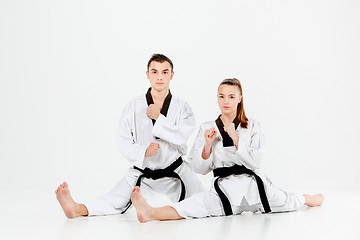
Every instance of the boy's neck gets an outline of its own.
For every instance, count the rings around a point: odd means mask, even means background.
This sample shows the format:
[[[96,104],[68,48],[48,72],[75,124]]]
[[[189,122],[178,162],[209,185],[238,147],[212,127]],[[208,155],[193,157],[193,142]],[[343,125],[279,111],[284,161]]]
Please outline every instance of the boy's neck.
[[[162,105],[165,99],[169,93],[169,89],[165,89],[161,91],[158,91],[153,88],[151,90],[151,95],[155,104],[159,104]]]

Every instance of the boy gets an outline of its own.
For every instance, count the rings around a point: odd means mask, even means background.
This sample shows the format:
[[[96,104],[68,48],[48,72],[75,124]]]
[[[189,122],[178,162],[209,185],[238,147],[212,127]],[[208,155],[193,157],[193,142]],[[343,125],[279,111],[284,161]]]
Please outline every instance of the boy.
[[[65,214],[69,218],[80,216],[103,215],[124,213],[131,205],[131,194],[134,186],[141,186],[143,194],[145,199],[154,199],[159,193],[167,195],[171,201],[179,201],[203,190],[202,185],[187,162],[183,161],[181,157],[186,154],[187,149],[186,142],[196,127],[195,117],[189,105],[180,99],[171,95],[169,84],[174,75],[172,60],[161,54],[154,54],[148,62],[146,74],[151,86],[146,94],[131,101],[125,108],[120,119],[117,132],[117,144],[121,152],[134,166],[130,168],[114,188],[104,195],[83,204],[76,203],[71,196],[66,182],[60,185],[55,192],[58,200]]]

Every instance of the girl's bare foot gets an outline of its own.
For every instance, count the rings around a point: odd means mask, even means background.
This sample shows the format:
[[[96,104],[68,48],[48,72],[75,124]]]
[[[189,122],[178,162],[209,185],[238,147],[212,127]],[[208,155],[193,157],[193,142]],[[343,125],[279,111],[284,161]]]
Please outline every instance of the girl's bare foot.
[[[324,199],[324,195],[320,193],[320,194],[311,195],[305,194],[302,195],[304,196],[306,201],[305,200],[305,205],[309,206],[310,207],[320,206],[323,203]]]
[[[139,222],[144,223],[149,221],[152,220],[151,215],[152,208],[146,201],[142,196],[140,189],[137,185],[133,190],[132,194],[131,195],[131,200],[133,204],[136,209],[137,213],[137,217],[139,221]]]

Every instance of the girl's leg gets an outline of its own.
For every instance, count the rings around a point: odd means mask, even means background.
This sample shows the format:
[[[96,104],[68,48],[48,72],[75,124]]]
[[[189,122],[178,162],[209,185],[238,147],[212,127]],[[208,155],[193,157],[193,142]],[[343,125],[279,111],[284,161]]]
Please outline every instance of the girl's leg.
[[[309,206],[310,207],[320,206],[323,203],[324,199],[324,195],[320,193],[320,194],[313,195],[303,194],[303,195],[305,199],[305,205]]]
[[[131,197],[132,202],[137,212],[137,217],[139,221],[143,223],[148,221],[155,220],[177,220],[182,219],[184,218],[180,216],[175,209],[169,206],[166,206],[158,208],[154,208],[150,206],[142,196],[141,192],[139,187],[135,187],[133,190]]]
[[[299,209],[303,206],[306,205],[310,207],[320,206],[324,200],[324,196],[321,194],[312,195],[306,194],[300,194],[295,192],[291,192],[285,191],[279,188],[274,184],[270,184],[267,182],[265,182],[266,190],[267,195],[272,212],[282,212],[295,211]]]

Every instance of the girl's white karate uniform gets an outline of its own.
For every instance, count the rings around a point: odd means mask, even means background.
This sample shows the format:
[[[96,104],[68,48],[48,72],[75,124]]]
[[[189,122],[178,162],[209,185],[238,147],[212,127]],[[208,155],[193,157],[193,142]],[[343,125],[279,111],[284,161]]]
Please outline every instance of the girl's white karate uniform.
[[[223,147],[222,137],[215,121],[209,122],[202,124],[192,149],[189,155],[189,161],[197,173],[206,174],[216,168],[225,167],[230,167],[236,164],[243,165],[257,174],[263,180],[266,193],[272,212],[292,211],[297,209],[305,203],[304,197],[300,194],[286,192],[277,187],[268,180],[259,168],[260,163],[264,156],[264,137],[258,121],[249,118],[247,128],[243,128],[239,125],[236,131],[239,137],[238,151],[235,146]],[[254,212],[259,211],[264,212],[255,178],[251,176],[244,174],[242,175],[232,175],[219,180],[219,186],[228,198],[232,207],[233,214],[239,214],[244,211],[249,211]],[[179,215],[186,218],[197,217],[219,216],[225,215],[222,203],[212,183],[210,191],[199,193],[183,201],[170,205],[177,211]],[[205,160],[201,157],[205,141],[204,134],[206,129],[215,128],[217,134],[212,146],[212,152],[209,159]]]
[[[116,140],[121,153],[129,160],[131,164],[139,168],[162,169],[170,165],[181,156],[185,155],[187,151],[187,141],[190,136],[196,127],[196,123],[194,115],[190,107],[187,103],[176,97],[172,97],[166,117],[160,114],[154,125],[151,119],[145,114],[148,107],[145,95],[133,99],[125,108],[118,125]],[[89,215],[98,215],[117,214],[123,211],[130,200],[131,194],[138,178],[142,173],[131,166],[123,177],[114,188],[104,195],[83,204],[87,207]],[[144,198],[148,200],[153,200],[164,194],[173,202],[178,201],[181,193],[181,185],[178,179],[168,177],[156,180],[144,178],[141,183],[141,188]],[[184,183],[186,194],[185,198],[204,190],[201,183],[187,161],[183,158],[184,162],[175,171],[180,177]],[[156,155],[151,157],[145,157],[145,151],[152,141],[161,145]]]

